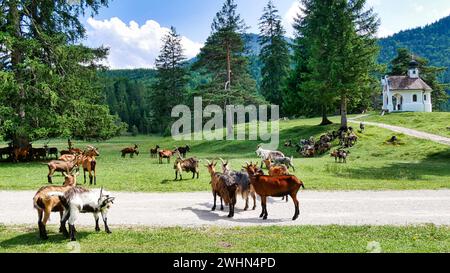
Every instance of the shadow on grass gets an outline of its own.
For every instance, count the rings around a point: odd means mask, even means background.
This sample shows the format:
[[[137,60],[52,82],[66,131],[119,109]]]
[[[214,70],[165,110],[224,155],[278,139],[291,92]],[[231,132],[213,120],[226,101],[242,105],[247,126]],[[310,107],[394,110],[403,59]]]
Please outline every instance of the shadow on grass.
[[[48,233],[49,239],[45,240],[40,239],[38,231],[34,231],[32,232],[28,231],[25,233],[17,236],[4,241],[0,242],[0,247],[6,249],[15,248],[19,248],[25,246],[44,246],[47,244],[53,244],[70,243],[69,239],[65,237],[61,234],[53,233]],[[90,233],[86,232],[78,232],[76,236],[78,240],[88,237]]]
[[[258,145],[262,143],[261,141],[252,141],[248,140],[238,141],[239,140],[231,141],[221,140],[223,141],[216,141],[197,143],[191,143],[191,148],[192,152],[200,152],[198,153],[206,152],[212,155],[216,154],[221,155],[231,154],[235,157],[238,153],[242,158],[254,157]],[[284,141],[291,140],[298,143],[302,139],[307,139],[312,136],[316,136],[339,129],[339,125],[320,126],[316,125],[302,125],[280,130],[280,150],[289,154],[296,154],[295,149],[287,148],[283,146]]]
[[[449,150],[431,154],[419,161],[413,162],[396,162],[387,164],[383,167],[377,168],[366,167],[362,168],[349,168],[341,171],[335,175],[347,178],[358,179],[377,179],[384,180],[388,179],[397,180],[405,180],[412,181],[425,179],[425,176],[435,176],[450,177],[450,148]]]

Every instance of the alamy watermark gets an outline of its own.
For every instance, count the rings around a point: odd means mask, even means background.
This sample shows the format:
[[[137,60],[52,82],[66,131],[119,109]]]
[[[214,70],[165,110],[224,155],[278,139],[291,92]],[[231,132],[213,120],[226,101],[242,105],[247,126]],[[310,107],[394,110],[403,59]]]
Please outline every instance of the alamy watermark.
[[[172,109],[172,118],[179,118],[172,126],[171,132],[174,140],[181,141],[190,141],[194,140],[199,141],[204,140],[211,141],[224,140],[231,141],[235,140],[242,141],[247,140],[260,141],[264,142],[263,147],[267,149],[278,149],[279,145],[279,106],[273,105],[246,105],[226,105],[224,109],[217,105],[209,105],[203,108],[203,99],[197,96],[194,100],[194,107],[193,112],[187,105],[178,105]]]

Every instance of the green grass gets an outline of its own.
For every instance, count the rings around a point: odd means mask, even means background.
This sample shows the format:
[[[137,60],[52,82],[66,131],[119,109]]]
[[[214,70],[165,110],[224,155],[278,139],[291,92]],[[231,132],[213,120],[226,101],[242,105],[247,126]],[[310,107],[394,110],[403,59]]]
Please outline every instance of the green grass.
[[[383,123],[392,125],[405,127],[446,137],[450,137],[450,112],[436,112],[434,113],[393,113],[382,116],[378,114],[374,114],[360,120]]]
[[[293,227],[272,227],[238,228],[224,229],[216,227],[196,229],[174,228],[132,228],[119,228],[113,229],[113,234],[108,235],[103,232],[95,233],[88,229],[80,229],[78,236],[81,252],[88,253],[236,253],[366,253],[369,242],[379,242],[383,252],[390,253],[450,253],[450,227],[425,226],[393,227],[351,227],[331,226],[315,227],[311,226]],[[39,239],[35,227],[0,227],[0,252],[19,253],[60,253],[69,252],[68,241],[56,232],[56,227],[50,227],[50,239],[44,242]]]
[[[352,148],[348,164],[336,164],[328,154],[312,159],[301,158],[296,154],[295,149],[279,147],[287,156],[295,155],[296,175],[303,180],[309,190],[395,190],[418,189],[450,189],[450,147],[397,134],[404,145],[394,146],[384,143],[395,133],[370,126],[364,134],[359,134],[360,140],[356,146]],[[99,148],[101,155],[98,159],[97,181],[99,186],[103,186],[112,191],[147,192],[185,192],[210,190],[210,178],[204,165],[206,159],[219,158],[230,159],[234,168],[240,168],[245,161],[259,161],[255,154],[256,146],[261,142],[255,141],[213,141],[176,142],[172,139],[153,136],[139,136],[137,137],[122,137],[99,143],[91,143]],[[47,183],[47,167],[42,163],[34,162],[20,164],[0,163],[0,190],[36,190]],[[188,155],[199,157],[202,161],[200,180],[191,180],[191,174],[184,174],[185,180],[174,182],[173,164],[158,164],[157,159],[151,159],[148,150],[158,144],[164,148],[172,149],[175,145],[190,144],[193,152]],[[323,133],[337,129],[338,125],[319,127],[320,119],[304,119],[281,122],[280,143],[290,139],[296,141],[313,135],[317,137]],[[122,159],[119,150],[134,144],[139,144],[141,153],[138,157]],[[67,146],[65,140],[54,140],[49,144],[61,149]],[[54,182],[58,184],[63,182],[63,178],[59,175],[54,177]],[[88,143],[75,142],[76,147],[85,147]],[[35,142],[34,147],[40,147],[44,142]],[[332,118],[337,123],[339,118]],[[79,182],[83,182],[80,175]]]

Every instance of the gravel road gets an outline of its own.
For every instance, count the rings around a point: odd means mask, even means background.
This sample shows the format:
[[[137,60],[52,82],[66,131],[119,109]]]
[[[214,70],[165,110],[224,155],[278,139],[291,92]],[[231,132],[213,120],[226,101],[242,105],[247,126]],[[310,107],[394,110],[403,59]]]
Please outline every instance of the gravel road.
[[[445,137],[428,133],[411,129],[402,127],[385,124],[381,123],[370,122],[362,121],[367,125],[374,126],[382,128],[387,129],[394,132],[403,134],[421,139],[429,140],[438,143],[450,146],[450,138]],[[349,122],[356,123],[361,123],[357,119],[365,116],[361,116],[353,119],[349,119]]]
[[[450,190],[438,191],[380,191],[322,192],[309,191],[299,192],[299,198],[301,205],[301,214],[299,220],[294,222],[290,220],[294,213],[294,207],[291,200],[287,205],[278,198],[272,199],[268,206],[269,220],[263,221],[259,219],[260,209],[259,203],[256,211],[243,211],[243,202],[240,198],[236,207],[236,214],[234,219],[226,218],[227,212],[211,212],[212,202],[212,195],[206,192],[192,193],[166,193],[162,194],[130,193],[115,193],[116,201],[110,212],[109,219],[111,225],[166,227],[180,226],[185,227],[218,226],[222,227],[243,226],[290,225],[392,225],[396,226],[431,223],[438,225],[450,225]],[[32,206],[32,199],[35,192],[27,191],[14,192],[10,191],[0,191],[0,223],[6,225],[29,224],[37,224],[37,215]],[[92,215],[81,215],[79,225],[94,226],[94,221]],[[59,224],[59,214],[52,214],[51,224]]]

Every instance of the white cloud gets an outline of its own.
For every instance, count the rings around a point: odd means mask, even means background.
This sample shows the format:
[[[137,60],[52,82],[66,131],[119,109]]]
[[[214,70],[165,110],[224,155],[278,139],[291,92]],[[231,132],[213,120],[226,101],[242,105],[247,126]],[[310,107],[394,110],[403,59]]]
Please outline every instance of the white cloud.
[[[153,20],[149,20],[141,26],[136,22],[132,21],[127,25],[120,18],[114,17],[110,19],[101,21],[89,17],[87,21],[88,29],[88,44],[91,46],[99,46],[103,45],[110,48],[110,53],[106,65],[113,69],[125,68],[129,69],[134,68],[153,68],[156,58],[159,54],[160,49],[162,45],[161,40],[165,34],[169,33],[169,28],[162,27],[159,23]],[[195,42],[183,36],[182,43],[187,58],[195,57],[199,52],[203,44]]]
[[[289,9],[286,13],[283,18],[283,23],[284,27],[286,30],[287,36],[292,37],[294,36],[294,30],[293,28],[294,20],[301,11],[300,6],[301,8],[301,5],[299,1],[297,0],[295,1],[294,1]]]

